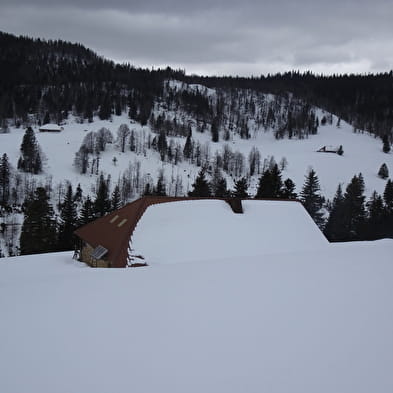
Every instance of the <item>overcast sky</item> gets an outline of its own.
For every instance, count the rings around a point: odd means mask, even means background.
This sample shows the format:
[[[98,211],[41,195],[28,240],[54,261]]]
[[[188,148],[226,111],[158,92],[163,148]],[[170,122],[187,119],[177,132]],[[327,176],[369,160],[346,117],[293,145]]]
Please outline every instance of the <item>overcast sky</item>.
[[[311,70],[318,73],[368,72],[387,71],[393,69],[393,0],[387,0],[236,0],[66,0],[0,0],[0,31],[50,39],[61,39],[80,43],[117,62],[129,62],[138,66],[155,67],[169,66],[184,69],[189,73],[212,75],[256,75],[289,70]]]

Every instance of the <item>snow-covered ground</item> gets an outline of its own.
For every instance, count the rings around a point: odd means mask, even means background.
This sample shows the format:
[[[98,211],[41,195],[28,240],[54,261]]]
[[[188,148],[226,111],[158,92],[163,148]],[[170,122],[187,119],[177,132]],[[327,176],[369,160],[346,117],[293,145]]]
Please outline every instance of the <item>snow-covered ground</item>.
[[[380,166],[385,162],[391,172],[393,169],[393,153],[383,154],[381,140],[364,133],[353,133],[351,126],[341,120],[341,128],[336,127],[337,118],[333,116],[333,124],[319,127],[318,134],[302,140],[290,139],[276,140],[272,132],[259,131],[248,140],[243,140],[236,136],[228,143],[233,151],[240,151],[247,157],[252,147],[257,146],[261,153],[261,160],[274,156],[278,163],[284,156],[290,165],[283,172],[283,179],[290,177],[296,184],[298,193],[304,182],[304,177],[310,167],[314,168],[319,178],[323,195],[332,198],[339,183],[346,185],[356,173],[362,172],[366,185],[366,195],[370,196],[373,191],[383,192],[386,182],[377,176]],[[86,194],[91,192],[91,186],[96,184],[96,175],[80,175],[73,166],[74,157],[88,131],[97,131],[102,127],[107,127],[115,137],[120,124],[128,124],[130,128],[141,135],[145,133],[146,140],[151,128],[135,123],[131,123],[127,116],[113,116],[113,121],[101,121],[97,119],[92,123],[79,124],[71,118],[61,133],[38,133],[38,127],[35,128],[37,139],[47,159],[45,166],[45,176],[52,175],[54,184],[68,180],[75,186],[80,183]],[[167,163],[162,163],[157,152],[147,151],[146,157],[142,154],[138,155],[128,150],[123,154],[112,145],[108,145],[107,150],[101,154],[99,169],[110,175],[115,183],[120,175],[136,160],[140,161],[142,174],[148,174],[155,182],[159,170],[163,168],[167,182],[179,175],[182,179],[184,193],[192,189],[192,185],[199,168],[182,161],[177,167]],[[0,154],[7,153],[13,166],[16,167],[24,130],[12,128],[10,134],[0,134]],[[212,143],[210,132],[200,133],[195,131],[192,138],[202,144],[209,143],[212,155],[217,150],[221,150],[226,142]],[[317,153],[318,148],[325,146],[343,146],[344,156],[328,153]],[[172,138],[183,146],[186,138]],[[229,178],[229,187],[233,186],[233,181]],[[116,166],[112,163],[115,156],[117,160]],[[254,191],[257,183],[255,178],[253,184]]]
[[[231,257],[237,257],[240,263],[247,257],[264,254],[315,249],[322,249],[327,246],[328,242],[301,204],[297,202],[267,201],[257,201],[247,200],[242,202],[244,214],[234,214],[227,202],[214,200],[198,200],[166,203],[150,206],[143,215],[136,228],[132,237],[130,245],[135,254],[142,254],[148,264],[186,262],[197,260],[225,259]]]
[[[223,392],[316,393],[350,393],[393,392],[393,240],[372,242],[333,244],[314,250],[255,256],[241,259],[233,258],[201,262],[160,265],[134,269],[91,269],[71,259],[71,253],[64,253],[0,259],[0,393],[104,393],[113,392],[212,393]]]

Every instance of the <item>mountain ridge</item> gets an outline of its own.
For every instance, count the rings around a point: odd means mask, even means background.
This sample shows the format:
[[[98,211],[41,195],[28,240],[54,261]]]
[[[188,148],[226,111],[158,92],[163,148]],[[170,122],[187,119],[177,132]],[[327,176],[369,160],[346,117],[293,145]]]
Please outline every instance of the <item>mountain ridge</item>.
[[[380,137],[387,135],[392,139],[393,109],[393,72],[362,75],[351,74],[324,76],[307,72],[301,73],[296,71],[256,77],[209,76],[186,75],[185,70],[174,70],[170,68],[152,70],[135,67],[129,64],[115,64],[81,45],[59,40],[49,40],[35,39],[0,32],[0,85],[2,89],[0,95],[0,122],[11,119],[24,123],[26,119],[26,114],[32,111],[42,123],[47,111],[58,122],[67,117],[74,106],[78,113],[88,120],[91,111],[99,111],[102,106],[110,106],[112,112],[116,112],[116,106],[125,106],[133,103],[137,108],[137,119],[146,124],[151,112],[154,99],[161,96],[163,82],[168,79],[176,79],[189,84],[197,83],[210,87],[230,89],[246,89],[279,95],[293,94],[300,99],[329,111],[348,122],[357,130],[365,130]],[[129,89],[127,94],[120,93],[123,88]],[[51,94],[42,92],[46,88],[51,90]],[[77,105],[81,101],[85,101],[86,105]],[[61,56],[53,56],[54,52]],[[57,100],[54,104],[52,96]]]

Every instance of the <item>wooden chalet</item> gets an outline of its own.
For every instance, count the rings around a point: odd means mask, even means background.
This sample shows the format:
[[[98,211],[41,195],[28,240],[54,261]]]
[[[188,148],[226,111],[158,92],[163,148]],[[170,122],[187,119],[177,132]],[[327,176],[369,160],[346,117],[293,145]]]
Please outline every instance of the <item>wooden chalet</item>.
[[[84,262],[93,267],[109,267],[122,268],[130,266],[129,259],[129,243],[136,226],[146,210],[150,206],[156,204],[180,201],[208,199],[215,200],[222,200],[230,205],[234,213],[243,213],[241,199],[237,198],[208,198],[186,197],[167,197],[147,196],[139,199],[76,230],[74,233],[80,240],[78,247],[79,260]],[[134,264],[137,266],[144,263]]]

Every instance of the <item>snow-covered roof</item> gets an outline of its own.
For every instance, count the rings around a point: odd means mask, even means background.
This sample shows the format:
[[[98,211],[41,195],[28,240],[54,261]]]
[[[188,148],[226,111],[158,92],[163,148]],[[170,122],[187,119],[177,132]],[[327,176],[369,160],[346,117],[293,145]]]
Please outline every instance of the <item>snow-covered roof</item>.
[[[130,245],[133,254],[142,254],[148,264],[182,262],[218,259],[232,257],[238,257],[241,263],[242,257],[322,248],[329,243],[300,203],[288,201],[260,200],[242,200],[243,214],[234,214],[229,205],[221,200],[187,200],[150,206],[142,216],[133,234]]]
[[[44,125],[43,125],[38,129],[43,130],[49,130],[54,131],[52,130],[61,131],[62,129],[62,127],[56,124],[49,123]]]
[[[112,267],[124,267],[132,262],[132,255],[143,255],[148,264],[210,259],[214,258],[237,257],[303,250],[307,250],[324,247],[328,242],[301,204],[296,201],[258,200],[242,200],[243,214],[234,214],[233,199],[169,197],[143,197],[116,211],[78,229],[75,233],[92,247],[102,246],[108,249],[107,258]]]

